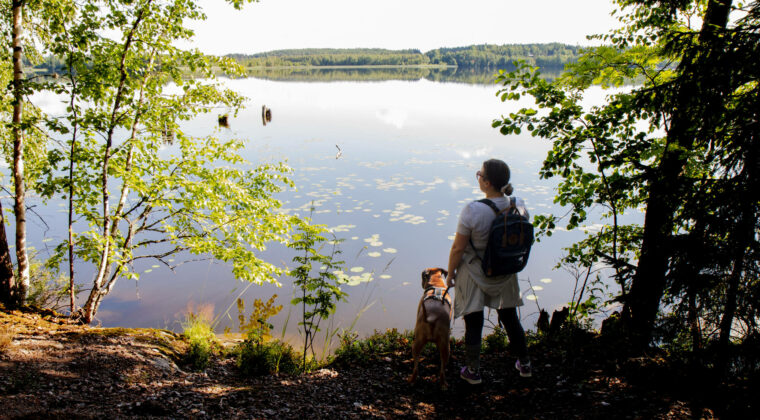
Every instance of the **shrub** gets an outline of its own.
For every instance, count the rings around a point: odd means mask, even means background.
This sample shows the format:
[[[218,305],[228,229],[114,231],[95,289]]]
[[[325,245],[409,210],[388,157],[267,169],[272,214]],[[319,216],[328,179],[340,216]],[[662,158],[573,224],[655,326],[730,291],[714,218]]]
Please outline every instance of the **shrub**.
[[[340,343],[339,347],[336,349],[334,363],[341,364],[365,364],[385,355],[402,353],[410,351],[410,346],[413,339],[413,332],[409,331],[401,333],[395,328],[380,332],[376,331],[370,336],[362,340],[358,340],[358,334],[352,331],[346,331],[339,335]]]
[[[339,364],[348,363],[364,363],[368,361],[368,354],[363,351],[361,343],[358,340],[358,333],[351,331],[346,331],[339,334],[340,343],[338,348],[336,349],[335,354],[334,362]]]
[[[189,313],[182,325],[184,330],[183,335],[188,341],[190,348],[185,358],[185,363],[189,365],[196,370],[202,370],[206,368],[211,356],[218,345],[215,334],[208,320],[201,316]]]
[[[484,353],[493,353],[502,352],[506,350],[508,346],[509,342],[506,332],[503,328],[498,326],[494,328],[492,333],[484,337]]]
[[[26,304],[30,306],[35,306],[39,308],[48,308],[56,310],[60,310],[68,307],[69,297],[69,279],[66,275],[59,273],[58,268],[50,266],[37,259],[34,253],[30,261],[30,271],[29,288],[26,299]],[[75,286],[75,294],[80,292]]]
[[[299,372],[300,368],[299,361],[300,356],[289,344],[276,340],[264,343],[258,343],[251,341],[246,341],[238,346],[237,353],[237,365],[243,375],[248,376],[259,376],[278,373],[294,374]]]
[[[244,342],[237,346],[233,351],[236,355],[238,368],[244,376],[259,376],[277,373],[285,373],[290,374],[297,373],[301,367],[298,361],[300,356],[289,344],[277,340],[271,341],[271,331],[273,327],[268,320],[282,310],[282,305],[275,305],[276,293],[266,303],[260,299],[254,299],[253,310],[249,317],[245,317],[245,303],[241,298],[237,301],[240,330],[245,336]]]

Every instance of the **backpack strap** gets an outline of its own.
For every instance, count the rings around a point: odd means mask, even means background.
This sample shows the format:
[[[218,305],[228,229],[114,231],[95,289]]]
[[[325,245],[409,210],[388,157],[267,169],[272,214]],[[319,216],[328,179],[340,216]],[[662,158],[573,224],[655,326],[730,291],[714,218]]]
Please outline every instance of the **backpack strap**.
[[[485,198],[485,199],[478,200],[477,202],[483,203],[489,206],[496,214],[500,213],[501,210],[496,206],[494,202],[489,199]]]
[[[517,197],[513,197],[511,196],[507,198],[509,198],[510,202],[508,206],[508,209],[516,211],[521,217],[526,218],[527,218],[527,214],[526,210],[524,206],[518,206]]]
[[[494,211],[494,213],[497,215],[502,211],[496,206],[494,202],[489,199],[486,198],[476,201],[487,205]],[[470,236],[469,242],[472,248],[476,255],[476,257],[480,259],[480,256],[479,256],[472,240],[472,237]],[[509,207],[508,205],[507,210]]]

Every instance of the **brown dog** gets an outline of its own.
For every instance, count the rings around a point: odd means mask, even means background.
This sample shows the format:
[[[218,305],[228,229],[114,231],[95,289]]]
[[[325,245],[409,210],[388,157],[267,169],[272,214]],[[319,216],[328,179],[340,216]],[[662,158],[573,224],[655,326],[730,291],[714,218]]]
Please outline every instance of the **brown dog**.
[[[449,346],[450,328],[450,322],[452,310],[452,304],[451,297],[448,293],[445,277],[449,273],[441,268],[429,268],[422,272],[422,287],[425,291],[418,306],[416,323],[414,331],[414,340],[412,348],[414,366],[413,371],[408,380],[411,384],[416,380],[419,368],[419,356],[426,343],[431,342],[435,343],[440,353],[441,364],[440,369],[440,384],[442,389],[447,389],[447,384],[445,378],[445,368],[449,358],[450,350]]]

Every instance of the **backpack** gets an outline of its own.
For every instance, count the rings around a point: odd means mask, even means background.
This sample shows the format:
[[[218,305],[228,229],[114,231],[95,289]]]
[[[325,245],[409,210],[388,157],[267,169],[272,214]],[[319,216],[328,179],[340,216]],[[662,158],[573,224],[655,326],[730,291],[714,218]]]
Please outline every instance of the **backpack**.
[[[517,206],[516,198],[509,197],[510,203],[504,210],[500,210],[491,200],[483,199],[478,202],[486,204],[494,211],[496,215],[490,227],[487,244],[484,255],[481,259],[483,271],[487,277],[491,277],[517,273],[526,266],[534,239],[534,229],[524,208]],[[474,247],[470,237],[470,245]]]

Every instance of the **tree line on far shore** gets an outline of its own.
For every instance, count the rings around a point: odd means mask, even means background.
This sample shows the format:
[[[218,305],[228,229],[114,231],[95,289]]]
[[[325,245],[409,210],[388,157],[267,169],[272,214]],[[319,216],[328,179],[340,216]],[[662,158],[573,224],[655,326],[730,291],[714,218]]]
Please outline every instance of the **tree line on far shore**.
[[[387,65],[391,66],[418,65],[435,65],[492,70],[512,67],[515,60],[522,60],[531,65],[542,67],[562,67],[566,63],[576,61],[580,53],[580,47],[556,43],[543,44],[476,45],[452,48],[440,48],[423,53],[417,49],[398,50],[376,49],[302,49],[280,50],[250,55],[244,54],[231,54],[226,57],[234,59],[246,67],[311,66],[354,66]]]
[[[562,68],[565,64],[576,61],[582,52],[581,47],[557,43],[543,44],[477,45],[450,48],[440,48],[423,53],[418,49],[392,50],[372,48],[350,49],[299,49],[279,50],[254,54],[230,54],[225,57],[233,59],[246,68],[345,66],[420,66],[424,65],[447,66],[484,71],[491,71],[514,68],[513,62],[520,60],[530,65],[546,68]],[[28,68],[33,68],[38,72],[62,74],[66,71],[65,59],[50,54],[33,64],[26,59],[24,65]]]

